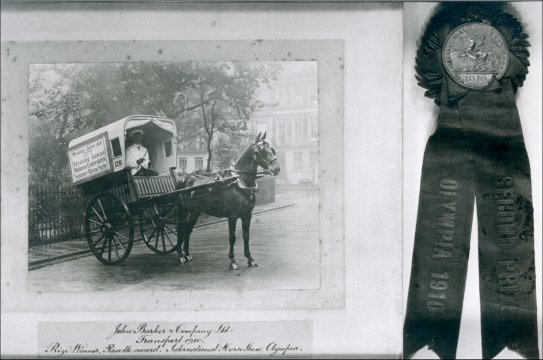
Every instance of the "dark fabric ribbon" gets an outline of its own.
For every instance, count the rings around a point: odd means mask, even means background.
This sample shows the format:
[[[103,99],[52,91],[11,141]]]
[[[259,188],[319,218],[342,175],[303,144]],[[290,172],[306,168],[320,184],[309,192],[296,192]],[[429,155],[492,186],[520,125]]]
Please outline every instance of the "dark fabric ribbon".
[[[482,349],[484,358],[492,358],[501,352],[506,346],[527,358],[539,358],[535,288],[535,266],[533,236],[533,212],[531,196],[530,168],[515,100],[515,76],[527,73],[527,68],[510,53],[511,60],[508,72],[500,81],[496,80],[483,91],[474,91],[461,87],[444,73],[440,97],[440,113],[437,128],[428,141],[424,155],[411,275],[404,329],[404,357],[408,358],[427,344],[440,358],[455,358],[456,354],[470,247],[470,238],[474,204],[476,199],[478,226],[479,282],[481,305]]]

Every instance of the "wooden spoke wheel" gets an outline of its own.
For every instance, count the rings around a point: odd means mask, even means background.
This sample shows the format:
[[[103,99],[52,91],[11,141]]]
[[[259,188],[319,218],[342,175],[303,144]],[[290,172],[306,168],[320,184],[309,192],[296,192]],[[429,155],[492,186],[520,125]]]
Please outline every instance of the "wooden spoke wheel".
[[[170,202],[163,202],[155,201],[152,207],[145,208],[142,212],[140,222],[140,229],[142,238],[145,243],[154,253],[162,255],[167,255],[177,250],[177,204]]]
[[[134,232],[134,225],[127,207],[122,201],[113,195],[105,193],[97,196],[92,199],[87,208],[85,222],[85,228],[87,240],[90,248],[97,259],[106,264],[111,265],[120,264],[126,260],[133,246]]]

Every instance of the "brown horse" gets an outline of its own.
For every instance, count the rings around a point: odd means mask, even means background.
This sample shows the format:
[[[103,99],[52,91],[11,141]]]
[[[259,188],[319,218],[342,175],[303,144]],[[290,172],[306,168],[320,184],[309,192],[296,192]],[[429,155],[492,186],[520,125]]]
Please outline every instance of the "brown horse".
[[[259,133],[255,141],[245,150],[232,169],[209,174],[202,171],[191,173],[179,186],[184,187],[189,187],[203,183],[213,182],[217,178],[237,176],[237,180],[212,191],[206,190],[195,191],[191,198],[184,199],[181,203],[180,218],[178,222],[178,244],[177,248],[179,260],[182,264],[193,259],[189,252],[190,235],[201,213],[223,218],[228,218],[230,247],[229,251],[230,269],[235,270],[239,269],[234,256],[234,246],[236,238],[235,234],[237,219],[241,218],[244,246],[244,255],[247,259],[249,268],[258,266],[251,255],[249,247],[250,225],[257,189],[256,178],[260,174],[257,170],[259,166],[266,171],[262,172],[276,176],[280,170],[274,150],[265,139],[266,132],[263,136]]]

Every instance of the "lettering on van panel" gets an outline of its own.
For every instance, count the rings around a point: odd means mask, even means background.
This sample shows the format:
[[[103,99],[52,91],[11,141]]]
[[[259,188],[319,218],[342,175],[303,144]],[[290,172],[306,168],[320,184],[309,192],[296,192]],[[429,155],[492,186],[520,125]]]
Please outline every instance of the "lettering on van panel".
[[[104,136],[103,136],[95,140],[81,145],[69,150],[69,155],[72,174],[73,182],[77,182],[109,171],[111,167],[106,147],[107,143]]]

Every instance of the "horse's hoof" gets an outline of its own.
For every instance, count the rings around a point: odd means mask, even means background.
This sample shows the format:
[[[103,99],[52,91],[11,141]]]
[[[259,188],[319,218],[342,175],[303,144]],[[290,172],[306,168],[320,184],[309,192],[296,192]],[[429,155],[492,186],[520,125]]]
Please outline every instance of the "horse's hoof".
[[[187,261],[185,257],[179,257],[178,260],[179,258],[179,263],[182,265],[186,263]]]
[[[249,260],[248,263],[248,267],[258,267],[258,264],[253,260]]]
[[[192,261],[193,259],[194,258],[190,255],[187,255],[186,258],[187,261]]]
[[[240,267],[236,264],[238,263],[232,262],[230,264],[230,270],[238,270],[239,268]]]

